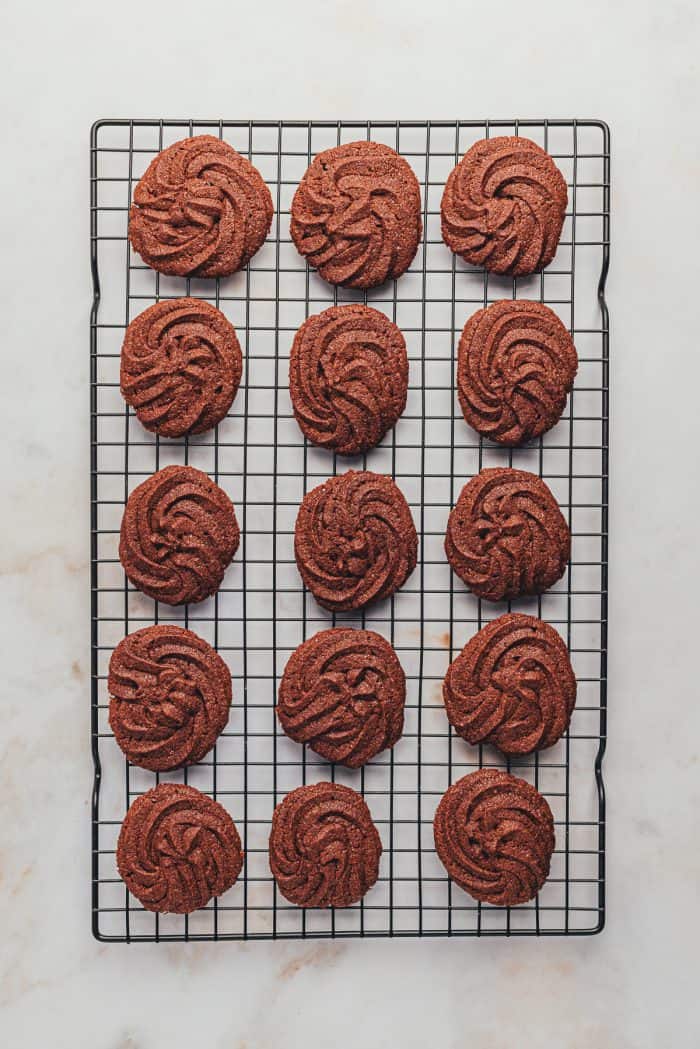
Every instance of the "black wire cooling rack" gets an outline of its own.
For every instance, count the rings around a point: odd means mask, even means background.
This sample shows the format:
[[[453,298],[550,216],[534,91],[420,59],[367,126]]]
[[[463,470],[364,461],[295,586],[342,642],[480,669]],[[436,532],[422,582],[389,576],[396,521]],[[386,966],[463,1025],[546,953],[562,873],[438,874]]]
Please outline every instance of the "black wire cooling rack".
[[[94,298],[90,328],[91,376],[92,746],[95,768],[92,814],[92,925],[100,940],[129,941],[432,935],[591,934],[604,924],[605,803],[601,770],[606,734],[608,451],[608,314],[603,294],[609,256],[610,155],[607,125],[595,120],[445,121],[199,121],[99,120],[91,132],[91,251]],[[573,531],[572,561],[563,580],[540,598],[512,603],[556,626],[569,646],[578,681],[578,702],[567,737],[540,755],[509,761],[489,746],[472,747],[451,733],[442,705],[441,682],[449,662],[482,624],[507,608],[482,602],[467,592],[445,561],[442,545],[447,516],[463,484],[483,467],[510,464],[539,473],[554,492]],[[136,182],[155,153],[178,138],[216,133],[253,161],[271,188],[276,213],[268,240],[245,270],[221,281],[159,277],[130,250],[127,239],[128,208]],[[415,169],[423,197],[424,239],[407,275],[367,294],[334,288],[309,271],[289,237],[289,206],[294,189],[316,152],[360,137],[395,147]],[[106,680],[110,652],[126,633],[160,620],[187,624],[216,647],[232,670],[234,702],[228,728],[206,760],[183,772],[157,776],[127,764],[109,731]],[[405,414],[379,448],[352,461],[306,444],[293,418],[287,385],[287,359],[294,331],[309,314],[346,300],[368,302],[396,321],[407,339],[411,385]],[[290,652],[306,637],[336,622],[369,627],[385,635],[399,652],[408,684],[405,733],[394,749],[356,772],[330,766],[283,736],[275,717],[276,687]],[[504,296],[534,299],[550,304],[574,335],[581,364],[564,419],[538,443],[508,452],[480,438],[464,423],[455,394],[455,346],[469,314]],[[473,141],[494,134],[524,134],[548,149],[569,182],[569,206],[557,258],[544,273],[515,280],[495,277],[466,265],[448,250],[440,237],[439,202],[448,173]],[[420,538],[419,565],[400,593],[358,615],[328,615],[303,589],[294,563],[292,539],[296,511],[304,493],[332,474],[359,466],[393,475],[410,504]],[[182,441],[161,441],[145,431],[119,396],[119,352],[126,324],[153,301],[185,294],[205,298],[225,312],[239,332],[245,355],[244,378],[229,417],[211,434]],[[126,497],[145,476],[172,462],[193,464],[208,473],[232,496],[242,528],[242,545],[217,596],[190,609],[158,605],[129,586],[117,558],[118,532]],[[547,798],[556,818],[556,847],[550,878],[533,903],[512,909],[481,905],[450,883],[434,852],[431,818],[447,785],[481,765],[506,768],[532,781]],[[127,891],[116,871],[115,844],[128,804],[160,779],[188,782],[221,801],[239,826],[246,854],[242,877],[223,897],[188,917],[147,913]],[[383,839],[380,879],[359,905],[338,911],[307,911],[291,906],[277,893],[266,858],[272,808],[291,788],[330,777],[362,791]]]

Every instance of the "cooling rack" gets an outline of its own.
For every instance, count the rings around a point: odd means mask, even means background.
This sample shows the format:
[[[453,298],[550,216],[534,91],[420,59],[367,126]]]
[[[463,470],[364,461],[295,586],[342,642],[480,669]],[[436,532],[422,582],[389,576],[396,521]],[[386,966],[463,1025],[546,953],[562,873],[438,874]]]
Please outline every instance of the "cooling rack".
[[[606,734],[609,323],[604,291],[609,257],[610,156],[608,127],[596,120],[324,121],[99,120],[91,131],[91,255],[94,298],[90,322],[91,438],[92,749],[95,771],[92,810],[92,923],[94,935],[105,942],[327,937],[589,934],[602,930],[605,911],[605,803],[601,770]],[[561,631],[578,678],[578,703],[565,738],[538,756],[507,760],[490,746],[472,747],[451,733],[442,705],[440,681],[469,636],[512,605],[483,603],[467,592],[445,561],[442,544],[448,514],[464,482],[485,466],[515,465],[541,475],[555,494],[572,529],[572,563],[560,583],[539,598],[512,602],[513,609],[538,615]],[[155,153],[177,139],[203,133],[219,135],[254,162],[271,188],[276,214],[267,241],[244,271],[222,280],[161,277],[142,263],[127,242],[128,205],[136,182]],[[289,206],[295,188],[313,156],[322,149],[363,137],[395,147],[413,167],[421,186],[425,237],[406,275],[368,293],[333,288],[309,271],[289,237]],[[294,420],[287,387],[287,362],[293,334],[305,317],[334,303],[365,301],[394,319],[405,335],[411,365],[407,411],[378,449],[350,461],[306,444]],[[108,726],[107,667],[112,650],[127,632],[165,620],[188,626],[212,643],[232,669],[234,703],[228,727],[207,759],[186,771],[159,776],[128,765]],[[276,690],[288,656],[303,639],[334,623],[365,626],[385,635],[396,648],[407,675],[406,731],[396,747],[357,772],[332,767],[285,737],[275,717]],[[464,423],[455,394],[455,347],[467,316],[493,300],[512,297],[538,299],[554,309],[574,336],[581,367],[563,419],[543,439],[522,449],[504,450],[479,437]],[[569,184],[569,205],[557,258],[544,273],[516,280],[491,276],[456,259],[440,238],[439,202],[447,174],[472,142],[493,134],[523,134],[551,153]],[[420,539],[418,567],[400,593],[360,614],[327,614],[303,589],[293,560],[293,522],[303,494],[329,476],[354,466],[392,474],[409,501]],[[126,324],[155,300],[188,294],[209,300],[235,323],[245,353],[244,377],[230,414],[212,433],[181,441],[158,440],[142,428],[119,394],[119,352]],[[155,603],[129,586],[117,558],[118,533],[126,496],[150,473],[170,463],[189,463],[209,473],[233,498],[242,530],[241,547],[218,595],[200,605],[175,609]],[[557,844],[549,879],[533,903],[512,909],[481,905],[450,883],[434,852],[431,818],[448,784],[481,765],[508,769],[535,784],[553,808]],[[149,914],[128,892],[116,873],[115,846],[122,819],[135,796],[167,779],[188,782],[221,801],[237,822],[247,854],[242,876],[227,894],[189,917]],[[363,792],[380,832],[384,848],[379,881],[358,906],[336,911],[304,911],[290,905],[277,892],[266,860],[272,808],[293,787],[330,777]]]

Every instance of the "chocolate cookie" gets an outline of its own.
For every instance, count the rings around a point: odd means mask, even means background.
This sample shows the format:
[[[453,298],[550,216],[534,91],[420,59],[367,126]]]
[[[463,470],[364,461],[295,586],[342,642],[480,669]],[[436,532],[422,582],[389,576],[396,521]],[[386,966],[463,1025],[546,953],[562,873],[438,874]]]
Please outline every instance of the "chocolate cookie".
[[[240,838],[234,822],[221,805],[192,787],[173,783],[162,783],[139,797],[132,803],[123,822],[117,845],[116,857],[119,873],[131,893],[138,898],[146,910],[163,913],[187,914],[205,906],[214,897],[220,896],[236,882],[242,868],[243,856]]]
[[[126,574],[136,588],[156,600],[175,605],[201,601],[215,593],[221,584],[225,570],[238,548],[240,535],[233,505],[227,495],[207,475],[192,467],[172,465],[162,469],[137,486],[128,498],[121,525],[119,557]]]
[[[405,676],[395,652],[390,643],[374,631],[335,628],[322,631],[299,646],[288,660],[279,689],[277,713],[285,733],[298,743],[307,744],[324,759],[358,769],[384,749],[392,747],[400,737],[403,729],[405,694]]]
[[[227,665],[209,644],[192,632],[172,624],[161,624],[139,630],[124,638],[114,650],[109,664],[108,689],[110,695],[109,722],[118,744],[131,763],[153,771],[167,771],[200,761],[213,746],[227,723],[232,695],[231,676]]]
[[[534,617],[520,614],[505,614],[484,627],[468,641],[460,655],[451,663],[443,684],[443,697],[448,718],[460,736],[471,744],[492,743],[507,755],[520,755],[553,746],[567,730],[576,699],[576,682],[566,646],[557,631],[546,623]]]
[[[121,354],[120,385],[122,396],[134,409],[139,420],[146,429],[165,437],[176,437],[203,432],[216,426],[227,414],[239,385],[242,372],[242,355],[235,329],[221,312],[206,302],[192,298],[161,301],[149,307],[132,321],[127,328]]]
[[[522,300],[504,300],[478,311],[466,322],[459,344],[457,382],[459,400],[466,422],[485,437],[504,445],[517,445],[542,435],[559,421],[573,385],[578,365],[577,353],[569,333],[555,313],[544,304]]]
[[[555,843],[553,815],[545,798],[527,782],[502,771],[483,769],[464,776],[449,788],[438,805],[434,820],[435,849],[450,877],[476,900],[502,907],[515,906],[534,898],[548,877]]]
[[[523,137],[501,136],[476,142],[467,152],[448,177],[441,203],[442,236],[447,246],[467,262],[496,274],[516,276],[530,274],[547,266],[555,255],[562,229],[568,198],[566,181],[550,156],[534,142]]]
[[[403,274],[415,256],[422,232],[421,207],[419,184],[409,164],[390,147],[374,142],[358,141],[331,148],[317,155],[303,177],[292,201],[290,233],[297,249],[325,280],[333,284],[356,288],[372,288]]]
[[[505,468],[484,469],[465,485],[449,517],[445,541],[446,555],[454,571],[478,597],[496,601],[541,593],[553,585],[564,574],[570,555],[570,532],[558,506],[546,484],[534,474],[520,470]]]
[[[295,558],[304,583],[321,605],[331,611],[358,609],[373,601],[388,597],[401,587],[416,565],[418,540],[414,523],[404,496],[390,477],[366,471],[349,471],[344,474],[330,479],[306,494],[300,507],[295,526]]]
[[[304,435],[312,442],[344,455],[355,455],[376,446],[395,424],[405,408],[408,382],[408,361],[405,342],[400,330],[382,313],[360,303],[328,309],[307,319],[296,334],[290,354],[289,377],[290,393],[295,416]]]
[[[129,239],[133,248],[149,266],[161,273],[180,276],[209,277],[225,276],[242,268],[262,245],[271,226],[273,211],[271,195],[258,170],[227,143],[208,134],[180,140],[160,152],[152,161],[135,189],[129,224]]]
[[[350,788],[335,783],[323,782],[297,788],[289,793],[274,811],[269,842],[270,868],[280,891],[287,900],[301,907],[348,907],[360,900],[377,881],[382,847],[380,838],[363,797]]]

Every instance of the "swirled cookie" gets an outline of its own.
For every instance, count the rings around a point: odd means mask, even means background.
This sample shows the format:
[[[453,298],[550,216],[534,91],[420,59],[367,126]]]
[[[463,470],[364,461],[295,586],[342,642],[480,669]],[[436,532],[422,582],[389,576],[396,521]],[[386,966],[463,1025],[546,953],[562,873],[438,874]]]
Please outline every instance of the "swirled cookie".
[[[443,684],[443,696],[448,719],[461,737],[473,744],[492,743],[507,755],[519,755],[553,746],[567,730],[576,699],[576,682],[566,646],[557,631],[546,623],[534,617],[520,614],[505,614],[487,625],[471,638],[449,668]]]
[[[521,300],[503,300],[476,312],[466,323],[459,343],[457,385],[460,404],[466,421],[482,435],[504,445],[517,445],[542,435],[559,421],[573,385],[578,365],[576,350],[568,331],[554,312],[542,303]]]
[[[225,492],[204,473],[192,467],[172,465],[162,469],[137,486],[128,498],[121,525],[119,555],[124,571],[135,587],[154,599],[172,605],[201,601],[215,593],[221,585],[224,573],[239,545],[240,534],[233,505]]]
[[[207,302],[192,298],[161,301],[149,307],[132,321],[127,328],[121,352],[120,385],[122,396],[134,409],[139,420],[146,429],[166,437],[176,437],[203,432],[216,426],[227,414],[239,385],[242,372],[242,353],[235,329],[221,312]]]
[[[359,303],[330,308],[307,319],[296,334],[290,354],[289,377],[290,393],[295,416],[304,435],[312,442],[344,455],[354,455],[375,447],[395,424],[405,408],[408,382],[408,361],[405,342],[400,330],[381,312]]]
[[[449,787],[438,805],[434,820],[434,837],[436,850],[451,879],[477,900],[503,907],[524,903],[536,896],[549,875],[551,858],[555,844],[553,815],[545,798],[526,781],[499,770],[483,769],[465,776]]]
[[[118,744],[131,763],[153,771],[167,771],[200,761],[213,746],[227,723],[232,694],[231,675],[225,662],[209,644],[192,632],[172,624],[160,624],[139,630],[125,637],[114,650],[109,664],[108,689],[110,697],[109,722]]]
[[[304,583],[321,605],[331,611],[358,609],[373,601],[388,597],[401,587],[416,565],[418,540],[414,523],[404,496],[390,477],[366,471],[349,471],[344,474],[330,479],[306,494],[299,509],[295,527],[295,558]]]
[[[523,137],[501,136],[476,142],[467,152],[448,177],[441,203],[442,236],[448,247],[467,262],[497,274],[517,276],[530,274],[547,266],[555,255],[562,229],[568,198],[566,181],[550,156],[534,142]]]
[[[384,749],[392,747],[400,737],[403,727],[405,695],[405,676],[395,652],[389,642],[371,630],[335,628],[322,631],[299,646],[288,660],[279,689],[277,713],[285,733],[298,743],[306,743],[324,759],[358,769]]]
[[[446,555],[454,571],[478,597],[496,601],[541,593],[553,585],[564,574],[570,555],[570,532],[558,506],[546,484],[533,473],[509,468],[484,469],[465,485],[449,517],[445,540]]]
[[[292,903],[302,907],[348,907],[360,900],[377,881],[382,847],[380,838],[366,803],[360,794],[348,787],[327,782],[297,788],[289,793],[274,811],[269,842],[270,868],[282,895]]]
[[[129,239],[133,248],[149,266],[162,273],[176,276],[216,277],[228,275],[242,268],[262,245],[271,225],[274,210],[270,192],[257,169],[227,143],[209,135],[200,135],[179,141],[166,148],[153,159],[135,189],[129,224]]]
[[[358,141],[331,148],[317,155],[303,177],[292,201],[290,233],[297,249],[325,280],[333,284],[356,288],[372,288],[403,274],[415,256],[422,232],[420,191],[417,179],[408,163],[390,147],[374,142]]]
[[[162,783],[137,798],[131,805],[123,822],[117,845],[116,856],[119,873],[131,893],[138,898],[146,910],[163,913],[186,914],[203,907],[214,897],[220,896],[236,882],[242,868],[243,854],[240,838],[234,822],[222,806],[193,787],[172,783]]]

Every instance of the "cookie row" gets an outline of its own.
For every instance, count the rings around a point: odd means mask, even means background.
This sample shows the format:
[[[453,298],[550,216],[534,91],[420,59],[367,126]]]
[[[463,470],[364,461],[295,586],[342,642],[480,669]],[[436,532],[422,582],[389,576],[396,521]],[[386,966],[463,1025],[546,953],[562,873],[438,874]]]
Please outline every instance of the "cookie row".
[[[382,313],[363,304],[332,307],[307,319],[295,334],[289,358],[289,390],[295,417],[306,439],[341,455],[357,455],[377,446],[405,410],[408,386],[408,358],[403,333]],[[572,338],[556,314],[543,303],[525,300],[502,300],[476,312],[465,324],[459,343],[456,376],[458,396],[465,420],[479,433],[502,445],[516,446],[542,435],[559,422],[579,364]],[[166,438],[202,433],[220,423],[231,407],[242,376],[242,353],[235,329],[219,310],[200,299],[186,298],[158,302],[130,321],[121,350],[120,379],[121,394],[147,429]]]
[[[261,247],[271,227],[274,210],[270,191],[253,164],[222,140],[204,134],[177,142],[157,154],[136,186],[130,212],[129,238],[133,248],[149,266],[165,274],[195,277],[222,277],[241,269]],[[376,142],[362,141],[340,145],[316,155],[303,177],[291,203],[290,235],[298,251],[328,283],[366,290],[403,275],[415,256],[423,231],[420,187],[412,168],[394,149]],[[530,274],[550,264],[558,246],[568,200],[566,181],[550,156],[528,138],[502,136],[475,142],[448,176],[441,202],[441,232],[447,246],[467,262],[493,273],[516,276]]]
[[[231,678],[225,662],[208,643],[191,631],[170,623],[140,629],[121,640],[111,656],[108,675],[109,721],[117,743],[131,763],[155,772],[171,771],[203,760],[227,724],[232,697]],[[551,626],[532,616],[508,613],[487,624],[470,640],[449,667],[442,688],[447,717],[460,736],[471,744],[493,743],[507,756],[525,755],[554,745],[568,728],[576,697],[576,682],[564,641]],[[287,736],[329,761],[354,769],[364,766],[379,753],[395,745],[403,733],[406,679],[396,652],[387,640],[369,629],[337,628],[324,629],[302,643],[290,656],[280,682],[277,707],[278,719]]]
[[[553,813],[544,797],[526,781],[499,770],[484,769],[468,774],[450,786],[438,804],[433,823],[435,849],[450,878],[477,900],[500,906],[514,906],[532,899],[546,881],[555,844]],[[245,860],[238,829],[227,811],[218,803],[190,786],[168,783],[159,785],[134,800],[124,819],[117,844],[117,866],[123,881],[148,911],[186,914],[202,907],[235,885]],[[281,894],[299,907],[347,907],[359,901],[378,880],[382,842],[364,798],[353,789],[330,781],[294,788],[274,809],[268,849],[270,868]]]
[[[391,476],[352,470],[324,481],[304,496],[295,522],[294,554],[302,580],[321,606],[333,612],[359,610],[398,591],[417,564],[418,536],[408,504]],[[453,570],[478,597],[495,601],[542,593],[562,577],[570,558],[570,531],[557,503],[544,481],[530,472],[508,468],[484,469],[464,486],[448,520],[444,548]],[[128,497],[120,529],[119,557],[126,574],[136,588],[156,600],[172,605],[199,602],[216,593],[239,545],[240,533],[233,505],[224,491],[202,472],[190,466],[173,465],[161,469],[137,486]]]

